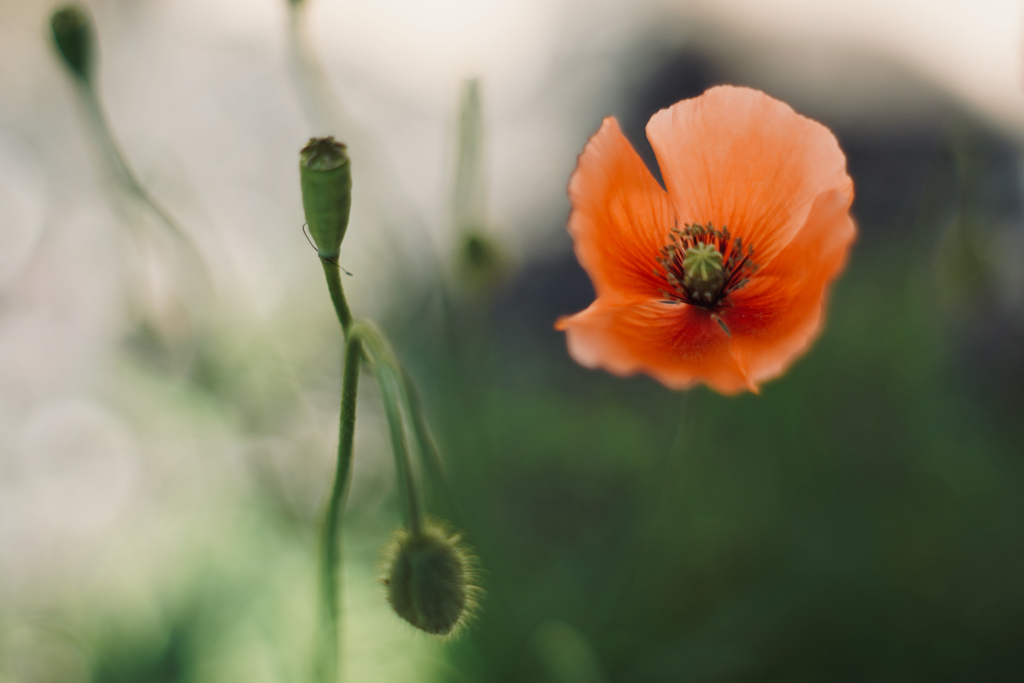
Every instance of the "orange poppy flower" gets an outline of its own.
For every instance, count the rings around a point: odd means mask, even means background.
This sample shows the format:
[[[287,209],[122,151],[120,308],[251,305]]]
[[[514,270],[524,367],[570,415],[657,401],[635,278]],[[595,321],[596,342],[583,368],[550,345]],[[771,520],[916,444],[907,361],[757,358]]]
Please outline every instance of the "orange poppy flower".
[[[646,129],[664,178],[664,191],[622,134],[614,118],[608,117],[586,146],[568,186],[572,209],[568,224],[579,262],[590,276],[598,298],[585,311],[558,319],[556,329],[566,331],[570,356],[586,367],[601,367],[620,376],[644,372],[676,390],[702,382],[727,395],[746,389],[756,392],[759,383],[780,375],[820,331],[829,285],[843,268],[856,231],[848,211],[854,195],[844,156],[829,129],[796,113],[787,105],[753,89],[722,86],[654,114]]]

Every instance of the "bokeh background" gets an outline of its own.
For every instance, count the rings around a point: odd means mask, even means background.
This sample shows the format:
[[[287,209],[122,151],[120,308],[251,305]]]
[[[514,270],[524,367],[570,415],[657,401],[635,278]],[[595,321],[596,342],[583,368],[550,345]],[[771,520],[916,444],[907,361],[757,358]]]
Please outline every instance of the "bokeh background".
[[[99,36],[98,90],[123,153],[147,189],[197,244],[209,278],[161,233],[160,219],[118,180],[80,98],[49,43],[49,1],[9,0],[0,5],[0,682],[310,681],[317,634],[317,539],[333,468],[340,380],[340,336],[315,254],[303,236],[296,153],[310,135],[330,133],[350,143],[355,179],[353,218],[341,257],[351,306],[384,327],[420,389],[448,474],[453,504],[436,506],[479,552],[486,592],[477,621],[453,642],[420,636],[390,612],[377,579],[381,548],[400,522],[379,396],[370,380],[362,382],[355,468],[345,520],[345,673],[350,681],[1014,681],[1024,677],[1024,271],[1024,10],[1016,0],[541,1],[309,0],[299,14],[284,0],[89,0]],[[860,236],[829,303],[827,328],[809,353],[758,396],[722,397],[706,390],[672,393],[646,377],[622,379],[577,367],[568,357],[554,318],[586,307],[594,294],[565,234],[567,180],[580,149],[608,114],[654,167],[642,129],[653,112],[720,82],[758,87],[833,129],[848,157]],[[483,119],[468,211],[459,168],[460,104],[466,78],[478,78]]]

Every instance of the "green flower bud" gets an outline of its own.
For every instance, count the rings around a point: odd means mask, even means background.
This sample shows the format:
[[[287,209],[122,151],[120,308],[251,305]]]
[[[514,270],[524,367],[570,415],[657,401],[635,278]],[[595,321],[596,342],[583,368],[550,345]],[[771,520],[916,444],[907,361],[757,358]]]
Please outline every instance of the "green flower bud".
[[[300,154],[300,178],[304,210],[307,224],[320,256],[323,260],[333,260],[337,258],[347,227],[350,213],[352,184],[349,158],[344,144],[337,142],[333,137],[311,138]]]
[[[86,8],[77,4],[63,6],[52,14],[50,23],[55,44],[64,62],[74,76],[86,83],[90,82],[94,61],[94,36],[91,16]]]
[[[457,535],[452,535],[436,525],[428,523],[417,536],[404,529],[397,531],[388,549],[383,581],[387,588],[387,601],[398,615],[420,630],[439,636],[450,636],[455,634],[473,614],[480,590],[476,585],[476,559]]]

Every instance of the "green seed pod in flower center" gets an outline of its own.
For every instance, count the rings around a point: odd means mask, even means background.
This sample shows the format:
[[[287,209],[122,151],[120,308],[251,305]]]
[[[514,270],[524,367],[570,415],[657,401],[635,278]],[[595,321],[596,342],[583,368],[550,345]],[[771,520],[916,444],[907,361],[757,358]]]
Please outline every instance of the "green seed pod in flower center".
[[[75,4],[62,7],[53,13],[50,22],[55,44],[66,65],[78,79],[86,83],[90,82],[93,64],[94,39],[92,21],[87,9],[80,5]]]
[[[702,243],[685,251],[683,265],[685,275],[683,283],[694,299],[710,302],[716,299],[725,281],[725,276],[723,270],[723,256],[714,244]]]
[[[333,260],[337,258],[347,227],[350,213],[352,184],[350,162],[345,145],[330,137],[312,138],[300,153],[300,180],[306,221],[321,258],[325,260]]]
[[[457,535],[453,536],[433,525],[427,525],[417,536],[404,529],[398,531],[388,552],[388,560],[383,581],[387,587],[387,600],[397,614],[417,628],[431,634],[443,636],[452,635],[469,617],[476,605],[476,596],[479,590],[475,585],[475,560]]]

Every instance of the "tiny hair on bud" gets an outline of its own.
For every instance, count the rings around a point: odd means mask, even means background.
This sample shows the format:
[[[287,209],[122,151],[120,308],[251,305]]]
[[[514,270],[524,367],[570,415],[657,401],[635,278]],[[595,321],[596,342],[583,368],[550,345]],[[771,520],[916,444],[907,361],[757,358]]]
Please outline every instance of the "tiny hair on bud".
[[[473,617],[482,591],[478,585],[478,564],[476,558],[458,534],[451,533],[437,522],[429,521],[417,535],[404,528],[398,530],[385,550],[385,561],[382,582],[386,587],[388,601],[395,613],[421,631],[443,637],[453,637]]]

